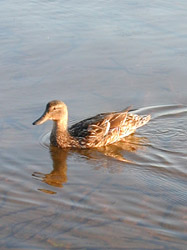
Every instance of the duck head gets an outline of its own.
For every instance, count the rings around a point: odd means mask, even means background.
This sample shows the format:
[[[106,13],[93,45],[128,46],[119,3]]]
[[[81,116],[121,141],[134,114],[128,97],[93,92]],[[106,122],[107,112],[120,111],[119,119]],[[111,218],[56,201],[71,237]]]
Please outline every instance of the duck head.
[[[46,108],[42,116],[35,121],[34,120],[33,125],[38,125],[42,124],[48,120],[52,120],[56,122],[60,122],[67,123],[67,121],[68,113],[66,104],[61,101],[57,100],[54,100],[50,102],[46,105]]]

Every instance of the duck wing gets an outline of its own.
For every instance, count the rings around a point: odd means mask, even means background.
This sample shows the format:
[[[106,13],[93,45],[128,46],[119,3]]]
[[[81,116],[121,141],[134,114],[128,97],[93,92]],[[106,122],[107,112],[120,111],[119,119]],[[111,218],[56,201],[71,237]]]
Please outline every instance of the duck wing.
[[[74,137],[78,140],[81,145],[81,147],[89,148],[90,147],[98,147],[105,146],[105,145],[113,143],[119,140],[124,136],[122,136],[123,132],[122,129],[125,125],[126,120],[128,112],[127,108],[126,110],[125,110],[121,112],[105,113],[99,114],[95,116],[77,123],[69,128],[69,131],[70,135]]]

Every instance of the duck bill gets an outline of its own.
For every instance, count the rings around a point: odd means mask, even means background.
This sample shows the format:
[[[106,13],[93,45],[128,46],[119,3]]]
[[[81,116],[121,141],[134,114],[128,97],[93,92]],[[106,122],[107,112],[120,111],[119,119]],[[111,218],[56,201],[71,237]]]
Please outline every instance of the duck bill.
[[[42,124],[48,120],[49,120],[49,116],[47,112],[44,112],[44,114],[42,116],[32,123],[34,125],[38,125]]]

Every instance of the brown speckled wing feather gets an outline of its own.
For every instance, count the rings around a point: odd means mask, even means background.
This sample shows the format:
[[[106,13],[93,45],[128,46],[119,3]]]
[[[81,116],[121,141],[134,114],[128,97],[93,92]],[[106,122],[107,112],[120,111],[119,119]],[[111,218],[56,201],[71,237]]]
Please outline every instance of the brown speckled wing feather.
[[[79,142],[81,147],[84,148],[99,147],[114,143],[120,140],[124,137],[129,135],[135,132],[136,128],[141,127],[150,120],[150,116],[141,116],[130,113],[128,113],[128,109],[123,110],[125,111],[119,112],[107,113],[103,113],[82,121],[76,124],[69,128],[69,132],[72,137],[76,138]]]
[[[85,147],[93,147],[93,146],[97,147],[112,143],[118,140],[119,140],[120,133],[120,129],[123,125],[124,126],[128,111],[124,111],[124,112],[103,113],[91,118],[82,121],[70,127],[69,132],[70,134],[78,139],[82,147],[85,145]]]

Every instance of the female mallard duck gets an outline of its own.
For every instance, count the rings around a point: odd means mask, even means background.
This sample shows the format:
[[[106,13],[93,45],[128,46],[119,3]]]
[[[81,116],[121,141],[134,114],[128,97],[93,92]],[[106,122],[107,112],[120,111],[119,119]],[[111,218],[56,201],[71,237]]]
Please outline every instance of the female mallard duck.
[[[62,148],[93,148],[105,146],[116,142],[121,140],[125,137],[135,132],[136,128],[140,127],[147,123],[151,119],[150,115],[145,116],[141,116],[133,114],[128,112],[128,109],[120,112],[105,113],[99,114],[93,117],[84,120],[79,122],[68,128],[68,113],[66,104],[62,102],[57,100],[53,100],[47,104],[46,109],[43,115],[32,124],[34,125],[38,125],[43,123],[48,120],[53,120],[53,128],[51,133],[50,138],[51,145],[56,146]]]

